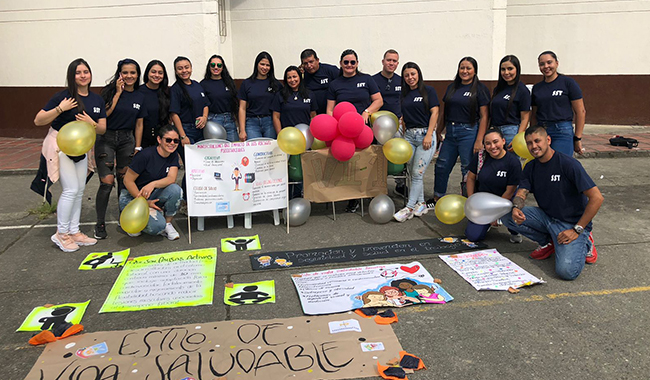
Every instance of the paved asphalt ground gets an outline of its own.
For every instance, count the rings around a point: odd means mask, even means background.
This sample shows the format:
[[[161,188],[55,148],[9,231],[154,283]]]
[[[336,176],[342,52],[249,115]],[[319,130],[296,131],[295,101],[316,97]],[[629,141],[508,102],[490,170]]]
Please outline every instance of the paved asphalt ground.
[[[535,247],[533,243],[509,244],[506,230],[490,231],[486,243],[548,283],[523,289],[518,293],[476,291],[434,255],[427,255],[333,265],[343,267],[378,263],[420,261],[434,277],[441,278],[445,289],[456,298],[447,305],[414,306],[396,310],[400,321],[392,326],[404,349],[422,358],[429,369],[408,376],[412,379],[645,379],[650,378],[650,248],[650,233],[646,226],[650,218],[648,157],[585,159],[581,161],[604,194],[605,202],[595,220],[594,235],[599,255],[598,263],[587,267],[576,281],[564,282],[554,275],[553,260],[533,261],[527,256]],[[220,238],[259,233],[264,252],[440,237],[463,232],[464,222],[449,227],[437,221],[433,213],[402,223],[374,224],[368,215],[343,213],[345,202],[338,203],[336,222],[324,205],[313,205],[312,215],[306,225],[293,228],[288,236],[284,226],[273,226],[271,212],[255,214],[252,231],[243,229],[243,217],[236,218],[236,227],[228,231],[225,218],[207,218],[205,232],[197,232],[193,221],[193,245],[187,245],[187,219],[179,218],[175,221],[182,239],[172,242],[159,237],[130,238],[117,227],[117,207],[114,193],[110,204],[108,238],[94,247],[85,247],[74,253],[61,253],[49,239],[55,231],[55,216],[39,221],[25,212],[41,203],[39,197],[28,189],[32,175],[0,176],[0,190],[3,205],[0,214],[0,341],[0,380],[24,379],[43,349],[26,344],[32,334],[14,332],[33,307],[48,303],[81,302],[92,300],[82,322],[88,332],[115,330],[239,319],[264,319],[302,316],[302,309],[290,278],[291,274],[325,269],[329,266],[320,266],[253,272],[246,253],[219,253],[213,305],[136,312],[97,314],[118,274],[119,270],[77,271],[80,261],[90,252],[120,250],[130,246],[132,257],[195,248],[216,247]],[[277,304],[230,307],[222,304],[224,283],[256,281],[272,278],[276,282]],[[83,230],[90,234],[94,217],[94,198],[99,181],[94,177],[86,189],[82,213]],[[433,170],[428,171],[426,181],[427,196],[432,190]],[[458,184],[458,166],[450,183]],[[60,191],[58,183],[54,188],[56,200]],[[397,207],[402,206],[401,200],[395,196]]]

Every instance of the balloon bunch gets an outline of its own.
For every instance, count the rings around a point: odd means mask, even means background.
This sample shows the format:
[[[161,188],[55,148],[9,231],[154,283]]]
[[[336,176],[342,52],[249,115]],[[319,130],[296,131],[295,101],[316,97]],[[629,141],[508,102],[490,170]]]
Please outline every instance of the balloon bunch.
[[[350,102],[341,102],[335,106],[332,116],[324,114],[318,115],[312,119],[310,126],[310,131],[314,138],[314,145],[318,141],[319,148],[323,148],[321,144],[323,142],[330,147],[332,155],[339,161],[348,161],[354,154],[356,149],[364,149],[371,145],[373,140],[373,131],[365,125],[363,117],[357,113],[356,109]],[[315,149],[313,145],[311,149]]]
[[[399,124],[399,120],[396,115],[389,111],[379,111],[371,114],[371,120],[374,137],[379,143],[383,145],[383,152],[389,162],[396,165],[401,165],[407,163],[411,158],[413,154],[412,145],[402,138],[394,138],[395,133],[398,131]]]

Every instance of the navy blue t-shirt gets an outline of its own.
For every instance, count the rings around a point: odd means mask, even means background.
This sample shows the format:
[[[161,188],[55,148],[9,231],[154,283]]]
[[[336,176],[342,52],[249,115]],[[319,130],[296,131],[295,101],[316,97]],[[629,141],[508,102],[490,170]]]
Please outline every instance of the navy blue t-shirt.
[[[114,105],[113,111],[110,116],[107,117],[107,130],[134,130],[137,119],[143,118],[148,115],[145,105],[145,97],[143,93],[138,91],[131,92],[123,90],[119,98],[117,104]]]
[[[514,86],[507,86],[497,94],[493,96],[491,104],[491,125],[495,126],[514,125],[519,125],[521,122],[521,112],[530,111],[531,103],[531,97],[530,92],[524,83],[519,82],[517,86],[517,91],[509,109],[508,106]],[[506,110],[508,109],[508,115],[506,117]]]
[[[486,192],[500,196],[502,196],[510,185],[517,185],[520,183],[522,170],[518,157],[514,154],[506,151],[506,155],[500,159],[495,159],[490,156],[488,152],[483,151],[484,162],[477,178],[479,186],[475,191],[482,192]],[[467,169],[476,175],[478,168],[478,153],[475,153]]]
[[[185,85],[184,83],[177,81],[171,88],[170,113],[174,113],[178,115],[182,123],[189,123],[194,124],[197,118],[203,116],[203,110],[206,106],[210,106],[210,102],[206,96],[203,87],[197,82],[192,80],[190,85]],[[192,106],[184,96],[182,88],[179,86],[185,86],[189,95],[192,100]]]
[[[402,80],[401,76],[395,74],[389,79],[385,77],[380,72],[372,76],[379,89],[383,99],[383,104],[380,110],[390,111],[395,114],[398,118],[402,116],[402,113],[400,103]]]
[[[314,74],[304,73],[304,79],[306,87],[313,92],[318,106],[317,113],[322,114],[326,113],[327,101],[327,96],[330,83],[339,76],[339,69],[335,66],[324,63],[319,63],[319,69]]]
[[[144,95],[144,102],[147,113],[147,117],[144,117],[144,130],[149,132],[153,131],[158,127],[159,121],[159,110],[158,89],[153,90],[144,85],[139,87],[138,91]]]
[[[424,100],[417,88],[409,91],[403,99],[402,98],[401,107],[405,128],[429,127],[429,123],[431,115],[430,109],[436,106],[439,106],[439,101],[435,89],[430,86],[424,86],[428,97],[428,108],[425,108]]]
[[[357,74],[351,77],[338,76],[330,85],[327,100],[333,100],[337,103],[345,101],[352,103],[360,115],[372,103],[371,99],[371,95],[379,93],[379,89],[374,80],[369,74]]]
[[[302,98],[298,92],[292,93],[285,102],[281,93],[282,92],[277,92],[271,107],[272,111],[280,113],[280,119],[282,128],[289,126],[295,126],[298,124],[303,123],[309,125],[311,120],[311,116],[310,113],[317,110],[317,102],[314,97],[313,92],[309,91],[307,98]]]
[[[177,152],[174,152],[165,158],[160,155],[157,150],[157,146],[152,146],[145,148],[134,156],[129,166],[129,168],[139,175],[134,182],[139,189],[153,181],[159,180],[166,177],[171,167],[179,167],[179,157]]]
[[[228,113],[232,112],[232,106],[233,96],[223,80],[203,79],[200,83],[204,90],[210,102],[210,112],[217,114]]]
[[[532,105],[537,107],[536,112],[536,120],[541,123],[548,122],[573,121],[573,111],[571,101],[583,98],[582,92],[576,81],[564,75],[560,75],[552,82],[548,83],[541,81],[533,86],[532,95]]]
[[[575,224],[582,217],[589,199],[582,193],[596,186],[579,162],[574,158],[559,152],[555,151],[553,156],[547,163],[542,163],[537,159],[530,162],[524,168],[522,179],[519,186],[535,194],[535,198],[540,208],[547,214],[552,217],[565,222]]]
[[[106,118],[105,104],[101,96],[91,92],[89,92],[88,96],[79,96],[84,105],[85,111],[95,122],[102,118]],[[79,114],[78,109],[76,108],[63,112],[53,120],[51,124],[52,128],[58,131],[66,124],[76,120],[76,115]],[[72,98],[72,96],[67,89],[55,94],[43,108],[44,111],[48,111],[57,107],[64,98]]]
[[[243,81],[238,93],[239,99],[247,102],[246,117],[263,116],[269,116],[272,112],[270,108],[276,93],[272,93],[272,89],[270,83],[271,78],[260,80],[253,78],[248,78]],[[278,92],[283,87],[278,83]]]
[[[445,107],[445,122],[471,123],[470,105],[471,91],[472,83],[465,85],[461,85],[446,102]],[[480,107],[488,105],[490,100],[489,91],[487,87],[483,83],[479,83],[477,90],[477,99],[475,113],[475,123],[480,119]],[[454,85],[452,82],[447,88],[444,99],[447,99],[447,94],[449,94],[453,91]]]

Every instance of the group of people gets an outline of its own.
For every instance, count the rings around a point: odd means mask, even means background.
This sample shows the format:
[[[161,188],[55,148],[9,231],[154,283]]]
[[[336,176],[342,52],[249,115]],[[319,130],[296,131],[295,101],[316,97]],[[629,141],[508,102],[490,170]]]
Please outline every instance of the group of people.
[[[561,163],[580,164],[571,157],[574,152],[582,153],[581,139],[586,115],[580,87],[573,79],[559,73],[556,53],[545,51],[538,56],[538,65],[545,79],[533,86],[532,94],[520,80],[521,68],[517,57],[509,54],[500,61],[498,83],[492,94],[478,78],[478,62],[472,57],[462,57],[455,77],[442,98],[443,108],[434,88],[426,85],[419,64],[406,62],[398,75],[399,53],[391,48],[383,54],[381,71],[372,76],[359,71],[359,56],[350,48],[341,53],[339,67],[321,62],[313,49],[305,49],[300,56],[301,65],[286,67],[282,83],[276,78],[272,56],[267,51],[257,54],[251,75],[237,88],[223,57],[214,54],[208,61],[201,82],[192,79],[193,67],[189,58],[178,56],[172,64],[176,82],[170,87],[166,67],[160,60],[149,61],[142,75],[139,63],[131,59],[119,60],[115,73],[99,95],[89,92],[92,74],[89,64],[81,58],[71,62],[67,72],[67,88],[53,96],[34,119],[37,126],[51,125],[43,150],[51,180],[61,179],[63,191],[57,207],[58,228],[52,239],[63,251],[75,251],[81,245],[91,245],[107,237],[105,217],[111,192],[117,181],[120,210],[134,197],[144,196],[153,210],[145,233],[163,235],[172,240],[180,237],[171,222],[184,196],[183,187],[176,185],[180,158],[184,158],[182,146],[203,140],[202,128],[211,120],[223,125],[230,142],[259,138],[276,138],[282,128],[309,122],[318,114],[332,114],[336,104],[350,101],[367,123],[374,112],[385,110],[394,113],[400,120],[399,134],[413,146],[414,154],[408,165],[411,180],[410,189],[400,182],[395,190],[409,196],[407,206],[394,215],[401,222],[426,213],[447,191],[449,175],[460,155],[463,192],[489,191],[505,198],[525,199],[524,189],[532,193],[541,185],[521,173],[519,162],[508,149],[514,136],[526,129],[527,137],[541,135],[548,137],[549,146],[530,167],[534,170],[544,166],[542,159],[551,149],[553,157],[562,154]],[[73,120],[82,120],[94,126],[98,134],[93,157],[69,157],[56,149],[56,134],[63,125]],[[94,167],[94,158],[101,183],[96,198],[97,221],[93,239],[79,231],[79,217],[87,170]],[[434,197],[425,202],[423,178],[439,144],[440,150],[435,169]],[[521,241],[520,233],[531,236],[504,219],[511,231],[511,241]],[[486,226],[468,226],[468,234],[481,238],[487,230]],[[525,209],[513,212],[512,220],[528,223]],[[564,240],[536,238],[542,246],[565,244]],[[589,237],[591,219],[578,218]],[[348,202],[347,212],[357,212],[358,200]],[[542,127],[529,135],[528,125]]]

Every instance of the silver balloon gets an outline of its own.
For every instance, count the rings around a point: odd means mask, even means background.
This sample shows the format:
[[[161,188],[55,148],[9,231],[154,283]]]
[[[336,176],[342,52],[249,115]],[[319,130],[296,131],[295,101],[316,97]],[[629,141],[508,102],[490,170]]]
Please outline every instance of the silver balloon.
[[[371,217],[376,223],[383,224],[388,222],[392,220],[395,212],[395,207],[394,203],[392,199],[386,195],[382,194],[377,196],[370,202],[369,209],[369,213]]]
[[[311,205],[309,201],[303,198],[295,198],[289,201],[289,208],[290,212],[289,217],[289,222],[290,226],[299,226],[305,223],[309,217],[311,212]],[[287,218],[287,211],[285,208],[283,211],[283,216],[286,221]]]
[[[373,124],[373,128],[372,126],[374,136],[380,144],[384,144],[392,138],[398,130],[398,126],[392,116],[384,115],[377,118]]]
[[[479,192],[470,196],[465,203],[465,214],[468,219],[474,223],[482,225],[491,223],[503,216],[509,213],[512,209],[513,205],[511,201],[490,193],[484,192]]]
[[[300,130],[305,137],[306,143],[306,150],[310,149],[313,143],[314,139],[313,135],[311,133],[309,125],[303,123],[299,123],[294,127]]]
[[[203,136],[205,140],[212,139],[218,139],[227,140],[227,133],[224,127],[220,124],[214,121],[208,121],[203,129]]]

